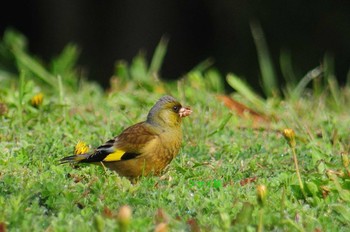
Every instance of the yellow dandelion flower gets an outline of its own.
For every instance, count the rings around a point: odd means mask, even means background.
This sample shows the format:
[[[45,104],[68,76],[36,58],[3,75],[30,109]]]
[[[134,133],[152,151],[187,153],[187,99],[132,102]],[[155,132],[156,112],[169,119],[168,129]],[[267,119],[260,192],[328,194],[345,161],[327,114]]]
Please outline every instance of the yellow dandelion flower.
[[[42,106],[43,100],[44,95],[41,93],[37,93],[39,94],[34,95],[31,100],[31,105],[35,107],[39,107],[41,104]]]
[[[295,147],[296,146],[295,133],[293,129],[288,128],[283,130],[283,135],[288,142],[291,147]]]
[[[74,150],[74,154],[77,155],[79,155],[87,153],[89,151],[89,147],[88,146],[85,142],[81,141],[79,141],[76,145]]]

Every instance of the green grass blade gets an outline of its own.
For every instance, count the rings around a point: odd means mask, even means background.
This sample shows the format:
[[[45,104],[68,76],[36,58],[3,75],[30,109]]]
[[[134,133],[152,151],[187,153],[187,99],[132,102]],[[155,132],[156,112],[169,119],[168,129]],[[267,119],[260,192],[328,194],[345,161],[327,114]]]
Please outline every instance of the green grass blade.
[[[20,73],[19,80],[18,103],[18,116],[20,121],[20,125],[23,126],[23,113],[25,89],[25,72],[22,70]]]
[[[324,74],[326,83],[324,84],[329,87],[330,93],[333,99],[335,108],[339,108],[339,107],[341,104],[341,98],[339,94],[340,92],[340,88],[337,80],[335,74],[334,62],[334,58],[333,56],[329,54],[325,54],[323,63],[324,69]]]
[[[160,70],[166,54],[168,42],[168,38],[164,37],[162,37],[160,41],[155,50],[150,66],[148,72],[148,76],[154,75],[158,73],[159,73]]]
[[[123,60],[117,60],[115,64],[115,68],[114,75],[116,75],[122,82],[126,82],[126,81],[130,80],[129,67],[127,62]]]
[[[149,81],[148,70],[148,65],[147,61],[143,52],[141,52],[135,57],[134,57],[131,63],[130,68],[130,73],[132,80],[133,80],[139,83],[146,83]]]
[[[36,77],[37,77],[44,82],[54,88],[56,88],[56,84],[55,77],[48,72],[45,68],[34,59],[24,52],[22,50],[14,48],[13,53],[18,63],[24,68],[34,73]]]
[[[297,79],[296,75],[295,75],[292,63],[292,59],[291,54],[289,50],[282,50],[280,56],[280,67],[282,74],[283,78],[285,79],[286,83],[292,87],[296,85]]]
[[[209,59],[211,58],[207,59],[203,61],[198,64],[193,68],[189,71],[189,73],[192,72],[196,71],[203,72],[205,71],[212,66],[214,62],[213,59]]]
[[[301,97],[301,95],[304,91],[309,83],[316,78],[320,77],[322,74],[323,70],[321,66],[319,66],[310,71],[300,80],[298,84],[294,89],[292,93],[292,97],[293,99],[297,99]]]
[[[226,78],[226,79],[230,86],[234,89],[244,97],[250,102],[260,109],[263,109],[265,105],[265,101],[259,96],[245,83],[237,76],[233,74],[228,74]]]
[[[256,46],[259,64],[261,73],[263,89],[267,97],[279,96],[279,92],[278,87],[277,78],[273,64],[272,58],[270,56],[268,48],[261,25],[257,22],[253,21],[250,24],[252,35]]]
[[[234,114],[230,113],[221,121],[221,123],[217,129],[212,132],[208,134],[208,137],[213,135],[223,130],[230,119],[231,119],[233,115]]]
[[[48,84],[52,87],[56,87],[55,77],[51,74],[37,61],[26,52],[27,42],[26,38],[23,35],[16,31],[11,29],[7,29],[4,34],[2,48],[3,55],[8,50],[14,57],[17,62],[17,67],[19,71],[23,69],[33,73],[37,77],[42,81],[47,84]]]

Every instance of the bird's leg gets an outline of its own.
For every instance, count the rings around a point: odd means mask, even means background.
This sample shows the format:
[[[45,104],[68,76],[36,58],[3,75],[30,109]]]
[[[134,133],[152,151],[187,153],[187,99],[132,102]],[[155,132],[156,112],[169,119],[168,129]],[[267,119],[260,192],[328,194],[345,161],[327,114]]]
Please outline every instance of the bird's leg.
[[[107,172],[106,166],[103,164],[102,160],[100,163],[102,166],[105,172],[106,174]]]

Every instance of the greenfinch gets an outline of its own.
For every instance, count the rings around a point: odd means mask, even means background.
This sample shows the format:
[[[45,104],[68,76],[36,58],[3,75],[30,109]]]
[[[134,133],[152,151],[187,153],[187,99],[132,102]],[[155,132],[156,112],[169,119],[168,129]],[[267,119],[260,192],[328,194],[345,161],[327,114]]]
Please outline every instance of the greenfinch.
[[[119,175],[131,178],[150,175],[159,175],[167,166],[178,153],[181,145],[182,139],[181,121],[183,117],[189,116],[193,110],[183,106],[174,98],[170,96],[163,96],[155,104],[148,113],[146,121],[141,122],[127,128],[119,135],[108,141],[104,144],[96,148],[93,152],[69,156],[61,159],[61,163],[102,163],[102,165],[118,173]]]

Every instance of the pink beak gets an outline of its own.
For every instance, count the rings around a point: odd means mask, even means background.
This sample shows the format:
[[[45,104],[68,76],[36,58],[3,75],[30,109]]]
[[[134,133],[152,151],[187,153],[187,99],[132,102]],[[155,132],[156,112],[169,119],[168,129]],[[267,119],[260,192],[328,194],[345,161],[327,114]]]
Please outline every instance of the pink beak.
[[[192,112],[193,111],[189,108],[187,107],[183,107],[179,110],[179,114],[181,118],[184,117],[185,117],[189,116]]]

